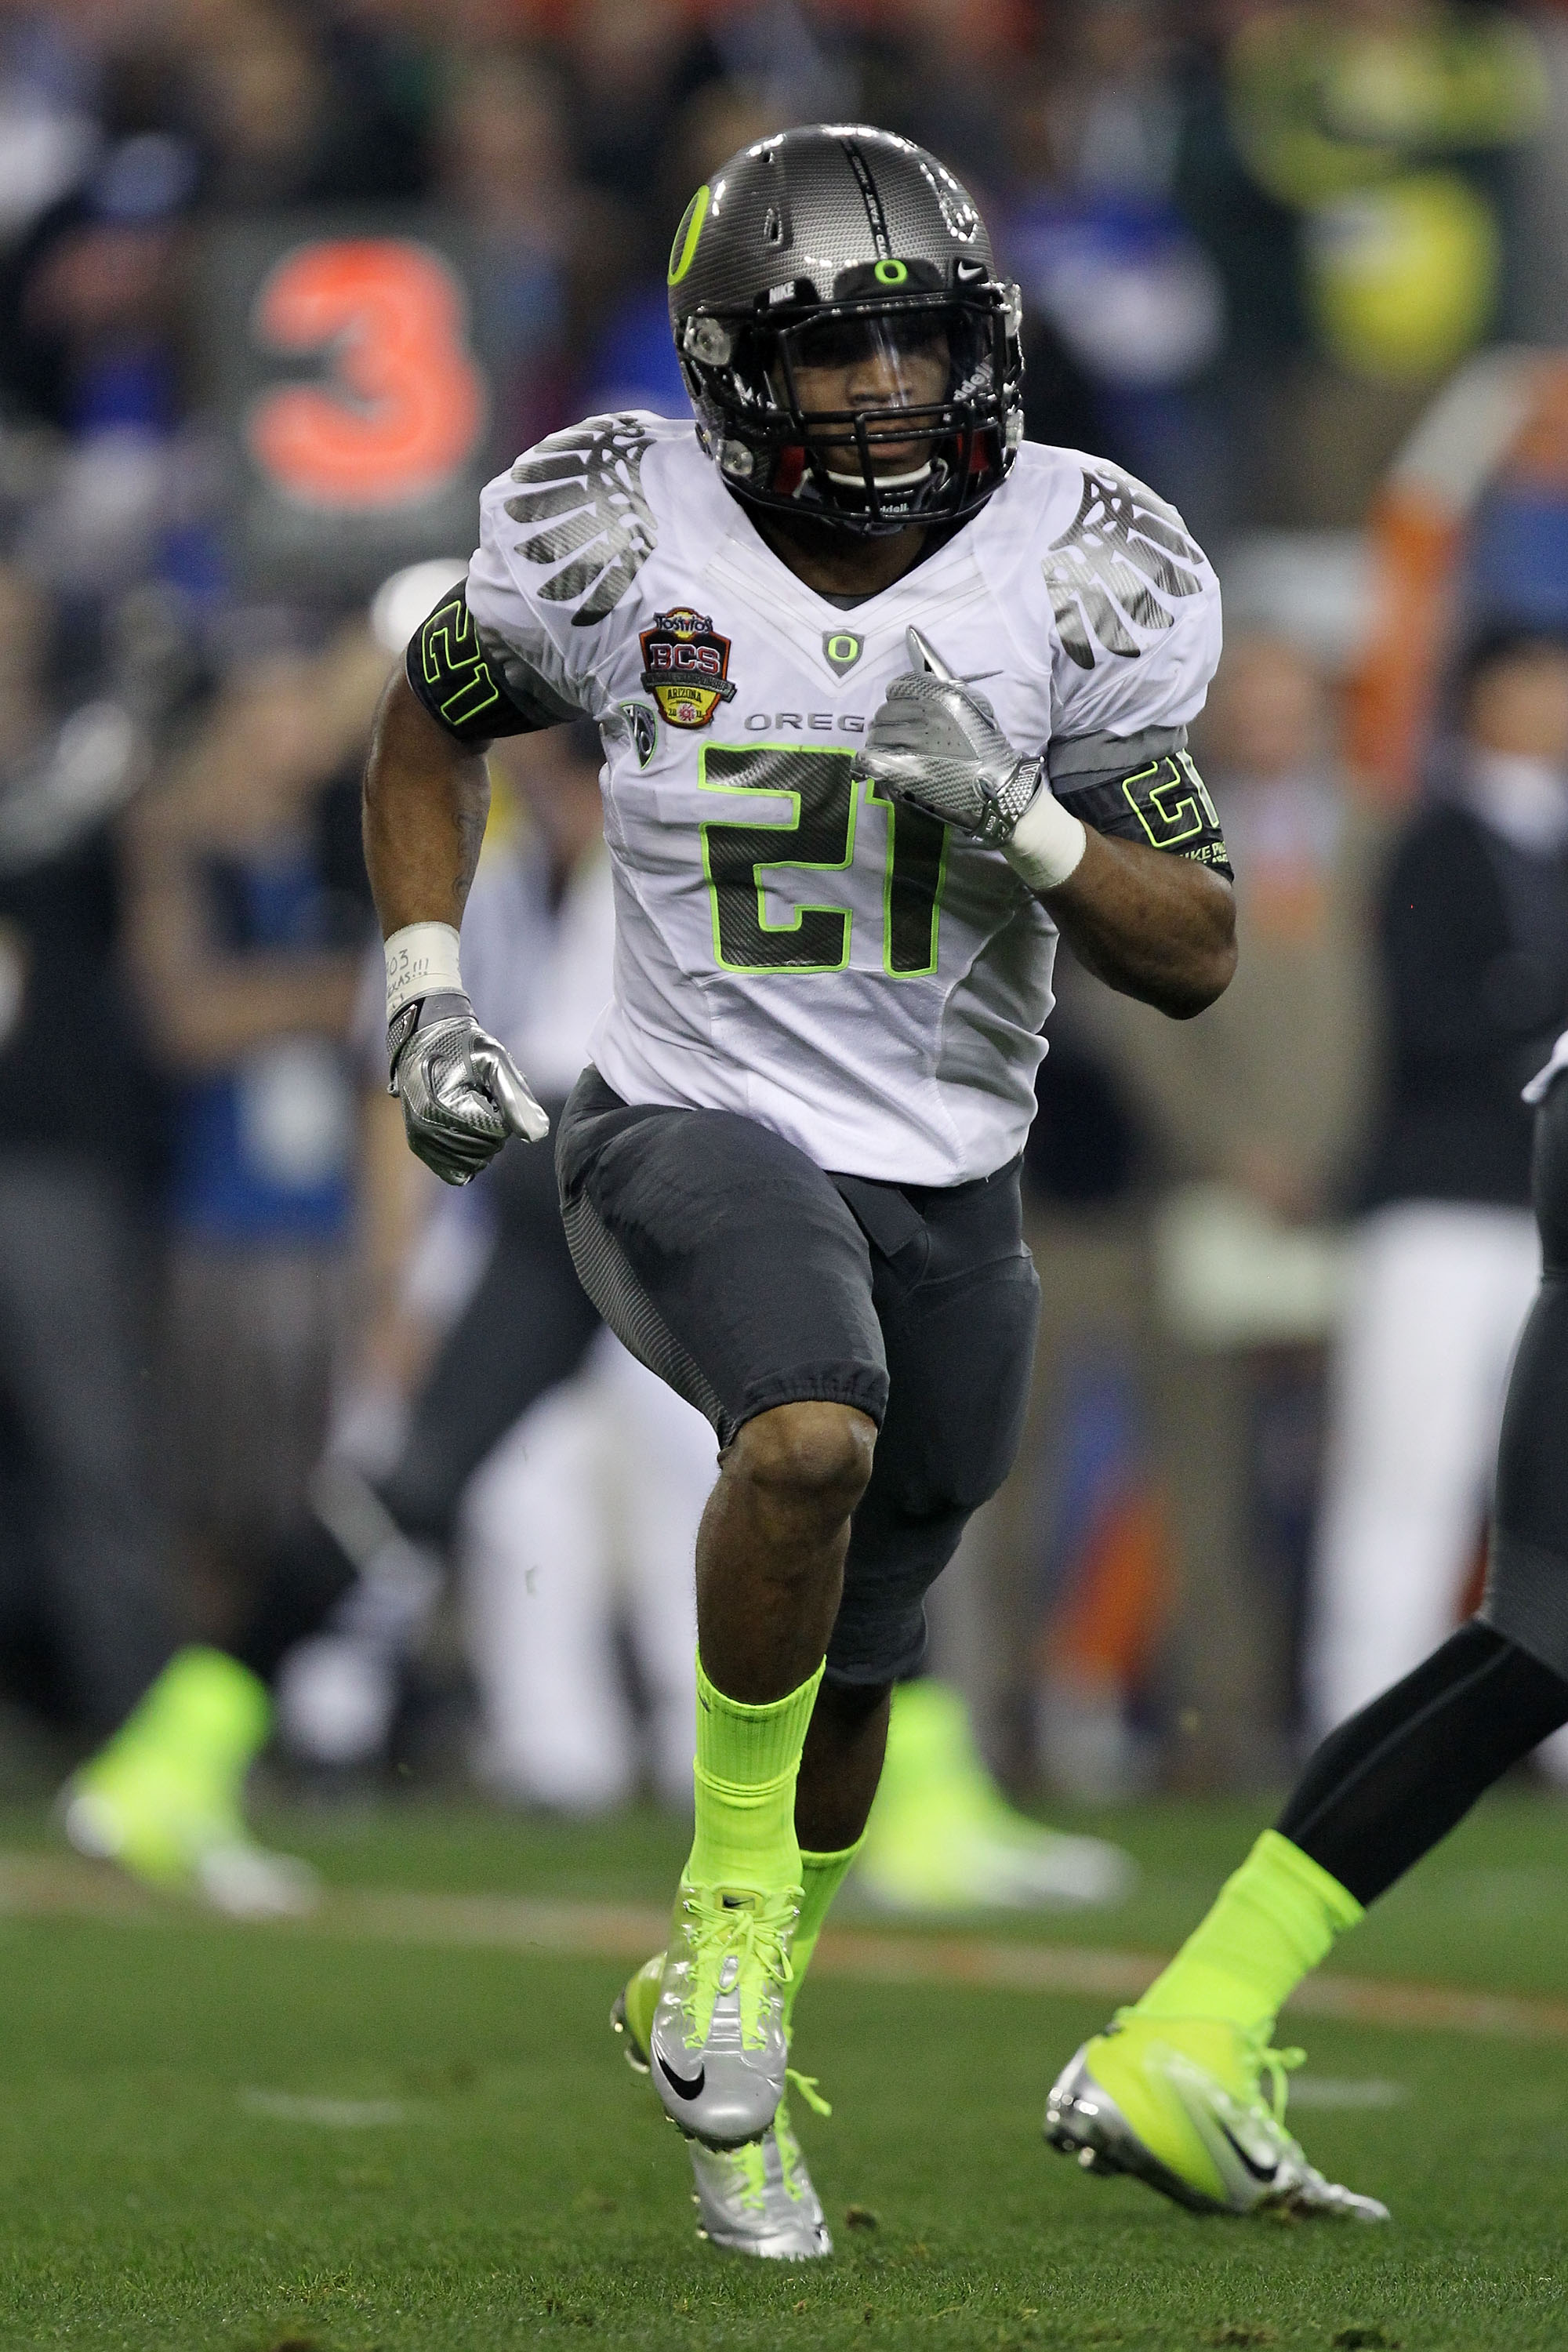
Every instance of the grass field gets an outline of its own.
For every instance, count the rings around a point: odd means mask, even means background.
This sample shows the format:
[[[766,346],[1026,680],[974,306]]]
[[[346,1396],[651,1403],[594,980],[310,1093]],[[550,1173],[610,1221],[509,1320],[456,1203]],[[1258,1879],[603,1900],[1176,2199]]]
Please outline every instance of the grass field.
[[[1040,2145],[1042,2096],[1054,2068],[1106,2014],[1107,1998],[930,1982],[891,1990],[826,1969],[801,2000],[797,2053],[835,2100],[834,2119],[801,2127],[840,2251],[830,2264],[776,2268],[718,2257],[695,2240],[682,2146],[616,2055],[605,2024],[635,1906],[663,1902],[681,1855],[679,1833],[653,1818],[580,1832],[416,1807],[374,1817],[301,1816],[268,1824],[341,1887],[382,1890],[345,1900],[321,1927],[241,1930],[155,1906],[110,1907],[106,1882],[41,1860],[48,1837],[36,1811],[1,1816],[0,1969],[0,2345],[164,2352],[499,2352],[527,2345],[992,2347],[1013,2346],[1563,2347],[1568,2327],[1568,1813],[1548,1800],[1497,1797],[1343,1948],[1356,1976],[1528,1997],[1501,2011],[1451,2003],[1464,2030],[1301,2020],[1311,2055],[1298,2126],[1319,2163],[1394,2208],[1387,2230],[1195,2221],[1127,2182],[1092,2183]],[[1250,1812],[1169,1804],[1113,1819],[1146,1872],[1131,1902],[1085,1921],[963,1922],[1006,1955],[1016,1944],[1161,1952],[1180,1937],[1257,1823]],[[518,1948],[513,1915],[483,1898],[521,1896],[595,1907],[550,1913],[558,1949]],[[951,1937],[930,1961],[962,1964]]]

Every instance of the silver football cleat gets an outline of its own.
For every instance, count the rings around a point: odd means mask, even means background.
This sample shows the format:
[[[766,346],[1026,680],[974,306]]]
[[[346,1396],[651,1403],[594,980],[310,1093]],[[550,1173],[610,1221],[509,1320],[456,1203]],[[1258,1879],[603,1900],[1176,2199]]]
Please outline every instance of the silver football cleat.
[[[1193,2211],[1242,2216],[1269,2210],[1376,2222],[1390,2218],[1383,2203],[1327,2180],[1307,2159],[1300,2145],[1260,2098],[1245,2103],[1159,2032],[1154,2021],[1142,2021],[1148,2040],[1131,2059],[1168,2107],[1175,2128],[1163,2158],[1133,2126],[1094,2070],[1091,2053],[1121,2036],[1098,2037],[1077,2053],[1052,2086],[1047,2101],[1043,2132],[1048,2143],[1093,2174],[1126,2173]],[[1188,2153],[1184,2169],[1175,2160],[1184,2141]]]
[[[693,2141],[689,2145],[701,2236],[716,2247],[765,2260],[801,2261],[827,2257],[834,2251],[823,2211],[789,2118],[787,2102],[782,2102],[761,2140],[733,2150],[718,2150]]]
[[[648,2042],[651,2078],[664,2109],[686,2135],[721,2150],[760,2139],[772,2121],[784,2092],[788,2049],[782,2003],[790,1971],[789,1950],[798,1913],[798,1889],[778,1895],[698,1887],[683,1882],[676,1905]]]

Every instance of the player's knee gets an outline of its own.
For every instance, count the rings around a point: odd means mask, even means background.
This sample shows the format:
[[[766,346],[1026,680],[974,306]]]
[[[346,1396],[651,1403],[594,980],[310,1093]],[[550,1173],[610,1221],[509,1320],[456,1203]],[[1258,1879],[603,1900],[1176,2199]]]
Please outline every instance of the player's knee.
[[[734,1442],[733,1468],[738,1475],[784,1498],[819,1508],[825,1515],[847,1517],[860,1498],[871,1475],[877,1428],[868,1416],[853,1408],[817,1400],[777,1407],[746,1423]]]

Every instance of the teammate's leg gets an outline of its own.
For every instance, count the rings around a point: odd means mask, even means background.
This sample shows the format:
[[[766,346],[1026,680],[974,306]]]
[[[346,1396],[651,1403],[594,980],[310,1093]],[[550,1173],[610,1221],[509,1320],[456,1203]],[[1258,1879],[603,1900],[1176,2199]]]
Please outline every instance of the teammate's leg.
[[[1374,1214],[1360,1235],[1348,1287],[1349,1311],[1335,1353],[1321,1528],[1316,1544],[1305,1673],[1311,1730],[1320,1738],[1411,1670],[1440,1643],[1458,1614],[1493,1467],[1510,1357],[1534,1293],[1540,1261],[1533,1223],[1523,1211],[1438,1203],[1407,1203]]]
[[[1185,2203],[1242,2211],[1279,2196],[1319,2210],[1355,2210],[1363,2201],[1325,2189],[1281,2128],[1282,2097],[1266,2110],[1258,2084],[1275,2017],[1287,1996],[1371,1902],[1454,1826],[1486,1788],[1568,1718],[1568,1453],[1561,1440],[1568,1412],[1568,1085],[1557,1081],[1537,1118],[1534,1192],[1543,1249],[1542,1283],[1521,1337],[1509,1386],[1499,1457],[1491,1569],[1482,1612],[1412,1673],[1331,1734],[1313,1757],[1274,1829],[1265,1833],[1181,1951],[1138,2003],[1073,2060],[1051,2093],[1047,2129],[1056,2145],[1132,2170]]]

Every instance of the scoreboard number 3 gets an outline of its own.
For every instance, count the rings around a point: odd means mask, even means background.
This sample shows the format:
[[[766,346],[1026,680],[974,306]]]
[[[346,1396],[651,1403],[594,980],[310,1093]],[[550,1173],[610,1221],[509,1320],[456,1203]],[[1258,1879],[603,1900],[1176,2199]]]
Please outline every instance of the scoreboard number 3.
[[[246,434],[253,457],[276,490],[298,504],[345,513],[396,509],[433,497],[452,485],[472,457],[488,421],[485,386],[467,341],[466,299],[459,281],[444,259],[428,246],[405,239],[361,237],[310,242],[286,254],[261,285],[252,318],[256,340],[267,352],[324,359],[327,373],[318,381],[283,384],[263,394],[250,409]]]

